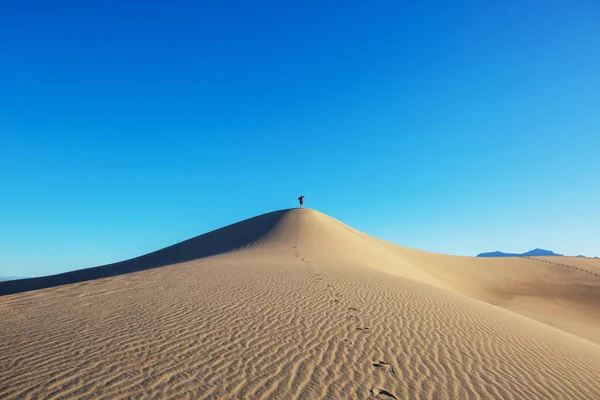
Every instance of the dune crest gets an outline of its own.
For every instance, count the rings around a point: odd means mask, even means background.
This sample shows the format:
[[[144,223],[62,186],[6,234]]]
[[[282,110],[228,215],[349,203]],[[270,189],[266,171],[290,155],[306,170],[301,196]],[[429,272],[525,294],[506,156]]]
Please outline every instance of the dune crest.
[[[499,259],[447,256],[406,248],[371,237],[315,210],[295,209],[264,214],[128,261],[49,277],[0,283],[0,398],[279,398],[283,399],[352,398],[406,399],[509,398],[545,399],[560,398],[600,398],[600,345],[600,263],[589,260],[506,258]]]

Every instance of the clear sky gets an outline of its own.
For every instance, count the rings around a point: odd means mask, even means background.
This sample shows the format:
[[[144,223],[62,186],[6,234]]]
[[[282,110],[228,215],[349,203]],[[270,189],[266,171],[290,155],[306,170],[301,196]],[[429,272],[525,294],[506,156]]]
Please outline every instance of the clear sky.
[[[8,0],[0,4],[0,275],[36,276],[98,265],[136,256],[261,213],[295,206],[298,195],[306,195],[306,205],[331,215],[360,230],[402,245],[443,253],[467,255],[496,250],[522,252],[538,246],[571,255],[600,256],[600,5],[597,1],[512,1],[420,2],[162,1],[40,2]]]

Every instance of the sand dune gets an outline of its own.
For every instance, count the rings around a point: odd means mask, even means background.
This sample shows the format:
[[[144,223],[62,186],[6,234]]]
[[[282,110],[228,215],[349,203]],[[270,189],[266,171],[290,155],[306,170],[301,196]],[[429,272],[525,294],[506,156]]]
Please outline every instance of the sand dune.
[[[0,398],[145,398],[404,399],[409,398],[442,399],[591,399],[600,398],[600,260],[565,258],[509,258],[495,259],[447,256],[405,248],[369,236],[315,210],[282,210],[241,222],[142,257],[107,266],[33,280],[0,283]]]

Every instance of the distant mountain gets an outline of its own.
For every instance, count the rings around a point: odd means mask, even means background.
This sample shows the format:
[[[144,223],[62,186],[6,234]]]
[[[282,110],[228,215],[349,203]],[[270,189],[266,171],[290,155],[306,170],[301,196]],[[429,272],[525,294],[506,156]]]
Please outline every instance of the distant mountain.
[[[522,254],[522,256],[565,256],[562,254],[554,253],[553,251],[536,248],[536,249],[530,251]]]
[[[552,251],[536,248],[536,249],[523,253],[506,253],[498,251],[493,252],[481,253],[476,256],[478,257],[511,257],[534,256],[564,256],[561,254],[557,254]]]
[[[506,253],[498,251],[494,251],[496,252],[491,252],[481,253],[476,256],[479,257],[514,257],[519,256],[522,254],[510,253]]]

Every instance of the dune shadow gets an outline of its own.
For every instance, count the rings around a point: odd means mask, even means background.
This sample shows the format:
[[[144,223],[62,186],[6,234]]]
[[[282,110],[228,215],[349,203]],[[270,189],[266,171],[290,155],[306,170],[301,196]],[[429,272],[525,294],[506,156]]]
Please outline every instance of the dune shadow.
[[[290,209],[272,212],[248,219],[178,243],[151,253],[120,262],[48,276],[0,282],[0,296],[88,281],[156,268],[217,255],[243,248],[259,240],[273,228]]]

